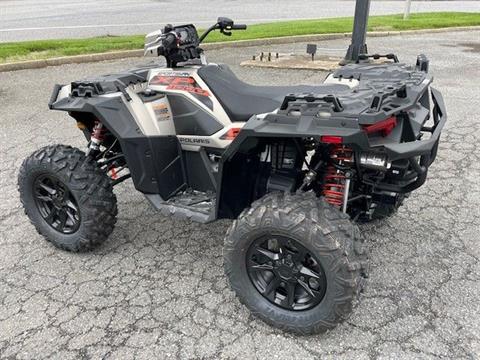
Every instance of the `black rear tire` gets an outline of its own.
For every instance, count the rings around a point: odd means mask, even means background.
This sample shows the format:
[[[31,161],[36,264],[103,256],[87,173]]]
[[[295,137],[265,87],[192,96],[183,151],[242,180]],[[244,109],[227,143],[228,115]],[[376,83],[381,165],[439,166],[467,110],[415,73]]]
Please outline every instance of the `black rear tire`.
[[[377,220],[383,220],[388,218],[394,215],[403,204],[405,199],[409,197],[410,193],[402,194],[397,195],[397,200],[395,204],[385,204],[381,203],[377,205],[372,214],[370,219],[364,221],[367,222]]]
[[[116,198],[109,177],[99,168],[94,160],[87,158],[83,152],[73,147],[62,145],[52,145],[40,149],[25,159],[21,166],[18,177],[18,187],[20,194],[20,199],[26,213],[36,230],[55,246],[68,251],[76,252],[89,250],[105,241],[114,229],[117,212]],[[69,210],[67,220],[63,220],[63,228],[58,224]],[[43,182],[40,186],[47,191],[39,194],[38,181]],[[51,192],[56,196],[53,200],[47,198]],[[62,202],[67,193],[69,199]],[[72,226],[65,226],[65,222],[70,222]],[[59,191],[64,196],[57,196]],[[65,204],[67,200],[71,207]]]
[[[226,236],[224,254],[225,270],[232,288],[242,303],[248,307],[252,313],[271,325],[284,330],[302,334],[309,334],[323,332],[334,327],[349,316],[355,302],[364,286],[368,269],[368,260],[362,237],[358,228],[347,216],[312,193],[293,194],[271,193],[253,203],[250,209],[245,210],[233,223]],[[275,303],[262,294],[251,275],[249,248],[258,243],[258,239],[266,236],[291,238],[309,252],[307,256],[318,260],[326,285],[325,290],[317,293],[322,295],[321,301],[311,306],[288,309]],[[295,284],[294,299],[300,298],[299,287]],[[275,296],[281,297],[282,287]],[[279,252],[280,256],[285,256],[285,250]],[[282,272],[276,272],[283,277]],[[303,267],[298,264],[297,269]],[[265,251],[262,247],[261,254]]]

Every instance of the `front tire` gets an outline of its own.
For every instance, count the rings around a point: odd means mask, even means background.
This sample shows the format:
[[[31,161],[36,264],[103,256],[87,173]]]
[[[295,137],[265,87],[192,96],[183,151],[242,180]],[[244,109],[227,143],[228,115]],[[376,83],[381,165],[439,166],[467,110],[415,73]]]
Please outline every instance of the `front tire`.
[[[253,203],[250,209],[244,211],[232,225],[226,236],[224,256],[226,273],[232,288],[242,303],[248,307],[252,313],[271,325],[287,331],[303,334],[319,333],[334,327],[351,313],[353,305],[364,285],[367,274],[367,257],[362,238],[358,227],[345,215],[310,192],[291,195],[292,194],[271,193]]]
[[[86,157],[84,153],[78,149],[63,145],[54,145],[41,148],[25,159],[21,166],[18,177],[18,186],[21,202],[28,217],[38,232],[54,245],[65,250],[76,252],[89,250],[105,241],[113,230],[116,221],[117,209],[116,200],[110,180],[106,174],[100,170],[95,161]]]

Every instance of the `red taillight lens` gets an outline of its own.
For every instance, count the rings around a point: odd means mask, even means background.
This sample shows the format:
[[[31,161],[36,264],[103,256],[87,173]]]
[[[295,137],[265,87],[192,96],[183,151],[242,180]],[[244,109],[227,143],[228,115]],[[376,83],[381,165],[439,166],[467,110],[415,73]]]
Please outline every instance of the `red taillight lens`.
[[[397,121],[396,117],[391,117],[371,125],[367,125],[363,126],[363,130],[369,135],[375,133],[381,133],[382,136],[388,136],[393,130],[396,126],[397,125]]]
[[[343,138],[339,136],[335,136],[325,135],[320,137],[320,141],[323,143],[336,144],[340,144],[343,142]]]
[[[235,139],[237,135],[238,135],[241,130],[241,128],[231,128],[223,135],[222,135],[221,139],[224,140],[231,140]]]

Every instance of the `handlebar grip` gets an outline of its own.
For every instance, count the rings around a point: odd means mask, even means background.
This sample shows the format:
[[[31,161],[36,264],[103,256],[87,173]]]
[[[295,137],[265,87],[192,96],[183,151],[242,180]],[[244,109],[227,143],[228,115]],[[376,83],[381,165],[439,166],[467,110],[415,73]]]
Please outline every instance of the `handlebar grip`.
[[[176,43],[176,39],[175,35],[171,33],[167,33],[165,37],[162,42],[162,43],[165,48],[169,48],[174,44]]]
[[[234,30],[245,30],[247,29],[247,25],[245,24],[236,24],[232,25],[231,29]]]

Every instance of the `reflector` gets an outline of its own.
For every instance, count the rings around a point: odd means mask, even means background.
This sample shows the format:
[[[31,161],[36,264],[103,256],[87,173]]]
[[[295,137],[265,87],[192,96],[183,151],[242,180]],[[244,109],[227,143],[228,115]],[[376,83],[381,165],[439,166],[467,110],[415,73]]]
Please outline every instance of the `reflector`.
[[[343,138],[339,136],[323,135],[325,136],[321,136],[320,141],[324,143],[336,144],[340,144],[343,142]]]
[[[363,130],[368,134],[372,134],[374,133],[381,132],[381,135],[385,137],[389,135],[393,130],[397,124],[397,121],[395,117],[391,117],[386,119],[375,124],[363,126]]]

